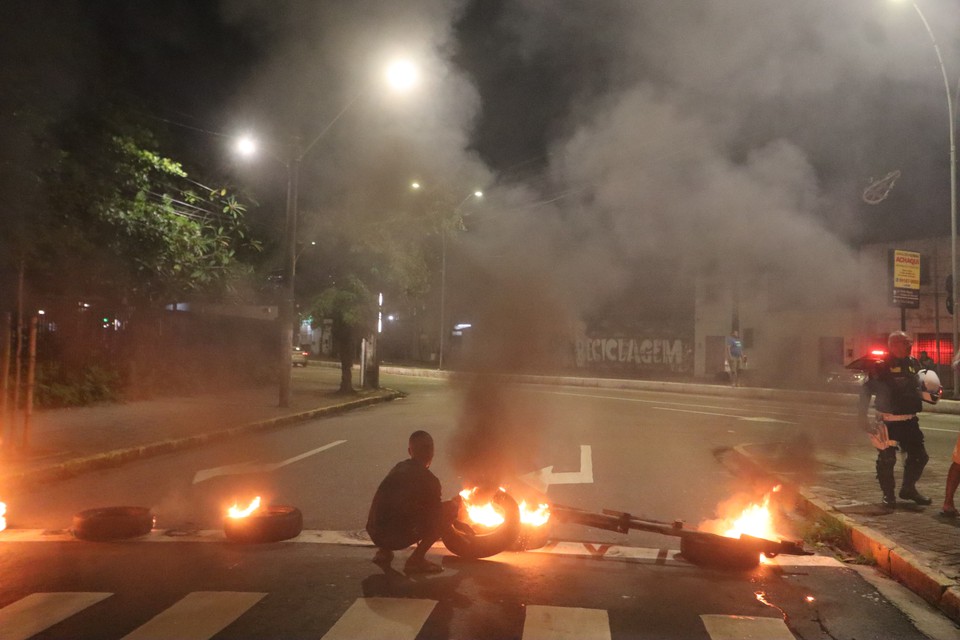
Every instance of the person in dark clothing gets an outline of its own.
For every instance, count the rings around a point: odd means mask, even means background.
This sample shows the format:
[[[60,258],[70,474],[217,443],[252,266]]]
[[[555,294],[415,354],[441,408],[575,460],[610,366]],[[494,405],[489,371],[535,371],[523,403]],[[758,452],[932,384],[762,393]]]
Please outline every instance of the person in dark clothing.
[[[374,563],[391,563],[393,552],[417,544],[416,548],[406,562],[404,570],[408,573],[440,573],[443,567],[426,559],[426,553],[440,537],[445,526],[449,526],[456,516],[460,504],[453,501],[441,502],[441,481],[429,470],[434,454],[433,438],[425,431],[419,430],[410,435],[408,447],[409,458],[395,465],[380,484],[373,498],[365,528],[378,549],[374,557]]]
[[[862,389],[858,413],[861,421],[878,451],[876,466],[877,477],[883,495],[882,501],[885,506],[892,507],[896,505],[894,469],[896,465],[898,448],[906,454],[899,498],[921,505],[929,505],[932,501],[917,490],[916,485],[929,458],[924,445],[924,438],[917,415],[922,409],[922,390],[919,372],[922,368],[918,360],[909,355],[913,340],[901,330],[890,334],[888,340],[888,355],[868,369],[868,378]],[[868,421],[867,414],[871,396],[875,396],[876,421],[872,424]]]

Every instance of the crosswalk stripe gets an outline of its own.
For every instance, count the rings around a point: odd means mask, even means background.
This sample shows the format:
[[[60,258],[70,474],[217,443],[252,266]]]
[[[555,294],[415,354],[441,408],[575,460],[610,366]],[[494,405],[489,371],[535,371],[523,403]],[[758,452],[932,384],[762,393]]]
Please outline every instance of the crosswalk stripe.
[[[700,615],[711,640],[796,640],[794,636],[781,618],[719,615]]]
[[[358,598],[347,610],[323,637],[322,640],[353,640],[360,638],[367,640],[414,640],[437,603],[433,600],[393,598]]]
[[[174,637],[180,640],[206,640],[226,627],[262,599],[267,593],[245,592],[193,592],[126,636],[122,640],[167,640]]]
[[[611,640],[611,635],[607,610],[535,605],[527,605],[522,640]]]
[[[53,592],[32,594],[0,609],[0,640],[25,640],[94,604],[103,600],[112,595],[111,593],[75,592]]]

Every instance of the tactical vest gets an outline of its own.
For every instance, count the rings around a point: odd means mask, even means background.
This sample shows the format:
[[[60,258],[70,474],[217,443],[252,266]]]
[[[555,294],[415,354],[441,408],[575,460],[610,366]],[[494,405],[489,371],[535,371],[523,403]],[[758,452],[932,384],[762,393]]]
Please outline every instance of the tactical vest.
[[[875,404],[877,410],[881,412],[900,415],[907,414],[914,414],[922,411],[922,399],[920,391],[920,381],[918,373],[922,367],[915,358],[909,356],[902,359],[889,357],[883,361],[877,362],[871,376],[876,397]]]

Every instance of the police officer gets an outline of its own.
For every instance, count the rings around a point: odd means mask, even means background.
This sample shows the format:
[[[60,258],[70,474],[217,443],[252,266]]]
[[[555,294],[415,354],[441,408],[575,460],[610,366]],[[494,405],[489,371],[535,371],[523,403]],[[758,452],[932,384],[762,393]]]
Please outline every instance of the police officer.
[[[916,486],[929,459],[917,415],[922,409],[923,396],[919,373],[922,368],[918,360],[910,355],[913,341],[904,331],[895,331],[888,336],[888,355],[870,368],[860,396],[859,416],[866,429],[871,432],[871,439],[879,451],[876,463],[877,478],[883,494],[882,501],[885,506],[892,507],[896,505],[894,469],[896,464],[898,446],[906,455],[899,498],[921,505],[931,505],[931,499],[919,493]],[[875,405],[877,420],[875,426],[867,423],[867,412],[872,396],[876,396]]]

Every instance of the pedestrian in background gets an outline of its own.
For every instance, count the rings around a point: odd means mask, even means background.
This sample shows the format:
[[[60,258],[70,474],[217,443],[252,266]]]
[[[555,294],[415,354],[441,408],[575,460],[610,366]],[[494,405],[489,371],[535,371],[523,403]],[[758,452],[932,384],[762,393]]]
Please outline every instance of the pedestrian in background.
[[[916,490],[916,485],[929,459],[917,414],[922,411],[923,393],[919,373],[922,368],[919,361],[910,355],[913,341],[904,331],[895,331],[888,336],[888,354],[881,360],[872,363],[861,393],[858,415],[864,428],[871,435],[871,440],[878,451],[876,474],[882,493],[882,503],[890,508],[896,505],[894,469],[896,465],[898,448],[906,454],[899,498],[921,505],[929,505],[933,501]],[[872,395],[876,397],[875,403],[876,419],[872,424],[868,419],[867,414]]]
[[[936,366],[935,362],[929,355],[927,351],[924,350],[920,352],[918,359],[923,369],[934,370]]]
[[[726,361],[729,369],[730,383],[732,387],[740,387],[740,378],[743,362],[743,347],[737,330],[733,330],[730,335],[726,338]]]

